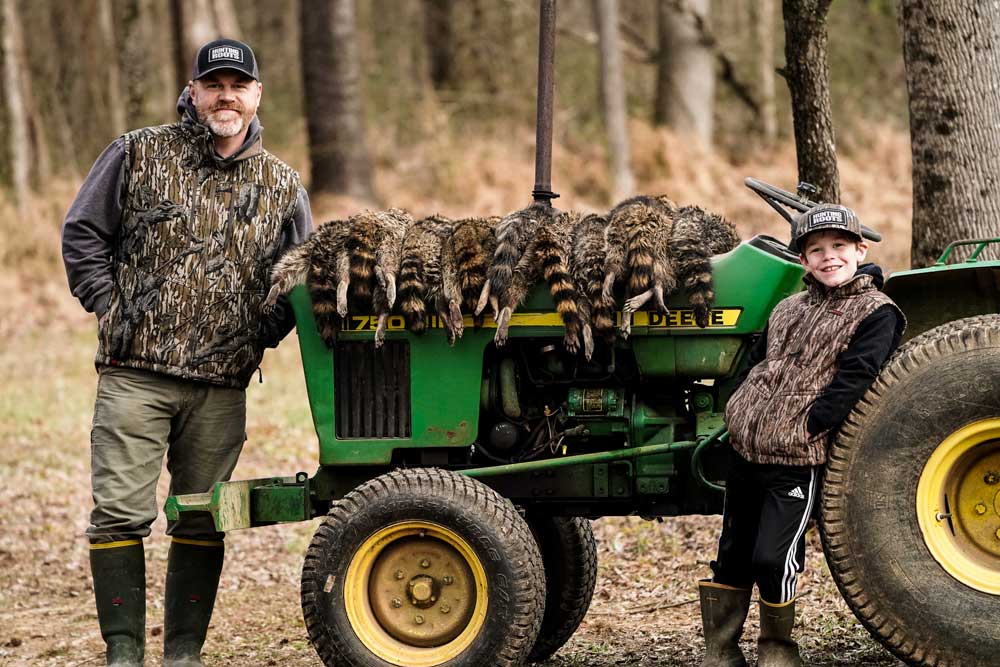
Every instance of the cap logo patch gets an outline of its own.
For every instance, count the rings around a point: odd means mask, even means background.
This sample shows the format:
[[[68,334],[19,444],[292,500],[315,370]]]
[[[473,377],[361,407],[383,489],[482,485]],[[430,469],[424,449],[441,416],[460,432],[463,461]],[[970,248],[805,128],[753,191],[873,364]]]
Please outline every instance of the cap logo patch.
[[[242,63],[244,62],[243,53],[241,49],[231,46],[221,46],[210,49],[208,61],[211,62],[222,60],[236,61]]]
[[[813,214],[809,220],[808,227],[811,228],[821,225],[835,225],[847,227],[847,223],[843,211],[829,210],[827,211],[819,211]]]

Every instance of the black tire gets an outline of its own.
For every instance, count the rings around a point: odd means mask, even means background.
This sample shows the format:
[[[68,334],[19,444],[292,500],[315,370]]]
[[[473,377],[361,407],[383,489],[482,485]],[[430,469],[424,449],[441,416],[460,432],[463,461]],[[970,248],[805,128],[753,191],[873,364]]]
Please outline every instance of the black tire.
[[[540,548],[546,576],[546,591],[545,610],[538,636],[529,654],[529,662],[541,662],[553,655],[566,643],[578,628],[588,611],[596,585],[597,571],[597,547],[590,521],[580,517],[554,517],[529,515],[527,519]]]
[[[972,500],[970,494],[1000,492],[998,475],[982,474],[1000,459],[1000,315],[987,315],[950,322],[914,338],[896,354],[849,417],[829,455],[821,505],[821,534],[829,566],[841,593],[859,620],[886,648],[908,664],[932,667],[996,667],[1000,662],[1000,545],[994,544],[976,521],[988,520],[1000,528],[1000,493],[995,504]],[[955,552],[940,549],[939,544],[954,545]]]
[[[412,664],[446,667],[521,666],[535,640],[543,612],[545,584],[541,555],[526,523],[510,502],[478,481],[440,469],[398,470],[366,482],[335,503],[314,535],[304,561],[301,586],[301,602],[309,638],[326,667],[393,667]],[[431,630],[462,616],[458,637],[411,640],[399,632]],[[430,548],[456,557],[433,557],[433,568],[446,567],[457,576],[427,576],[431,562],[423,556]],[[412,597],[416,580],[432,581],[434,596],[416,600]],[[448,617],[441,616],[449,602],[456,610]],[[400,621],[385,615],[410,614]],[[386,611],[389,598],[395,611]],[[410,628],[410,618],[421,626]],[[424,626],[424,613],[431,621]]]

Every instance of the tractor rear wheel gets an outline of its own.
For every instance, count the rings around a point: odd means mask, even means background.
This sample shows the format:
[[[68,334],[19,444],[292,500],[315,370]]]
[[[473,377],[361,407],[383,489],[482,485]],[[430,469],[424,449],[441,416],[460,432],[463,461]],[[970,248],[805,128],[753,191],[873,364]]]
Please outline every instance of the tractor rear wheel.
[[[1000,649],[1000,511],[1000,315],[986,315],[951,322],[920,335],[901,348],[847,420],[829,458],[821,506],[823,544],[834,579],[852,610],[867,629],[893,653],[911,665],[981,667],[997,665]]]
[[[529,661],[542,662],[558,651],[570,638],[579,627],[589,608],[595,588],[597,575],[597,553],[596,544],[590,520],[580,517],[553,517],[528,514],[527,520],[540,548],[546,576],[546,590],[545,610],[538,637],[529,655]]]
[[[489,664],[505,667],[521,666],[536,638],[543,613],[545,582],[541,557],[527,524],[509,501],[477,481],[440,469],[411,469],[395,471],[362,484],[333,505],[309,545],[303,568],[301,590],[304,619],[311,642],[327,667],[471,667]]]

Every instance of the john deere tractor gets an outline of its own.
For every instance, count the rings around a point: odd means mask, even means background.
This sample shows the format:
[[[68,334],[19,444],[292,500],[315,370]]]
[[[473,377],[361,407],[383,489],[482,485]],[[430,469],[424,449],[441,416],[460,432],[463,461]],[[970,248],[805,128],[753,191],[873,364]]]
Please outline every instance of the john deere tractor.
[[[318,335],[307,290],[298,287],[291,295],[320,459],[315,473],[217,484],[209,493],[169,498],[166,513],[210,512],[222,531],[324,517],[306,553],[300,588],[308,636],[327,667],[511,667],[551,656],[570,638],[587,612],[596,580],[596,551],[590,519],[620,515],[653,517],[721,513],[728,457],[722,413],[749,350],[778,301],[801,288],[802,267],[781,240],[758,235],[712,261],[717,297],[707,328],[699,328],[681,296],[668,301],[669,315],[638,312],[629,339],[598,347],[591,361],[563,350],[563,327],[545,287],[539,287],[513,317],[507,344],[496,348],[490,323],[477,330],[469,319],[463,338],[452,348],[441,331],[414,336],[393,316],[384,347],[374,348],[375,317],[349,316],[333,350]],[[884,288],[908,316],[908,338],[844,424],[831,450],[822,494],[820,527],[829,566],[848,604],[874,637],[909,665],[983,667],[1000,664],[1000,262],[979,259],[995,239],[956,242],[934,267],[892,274]],[[535,200],[548,201],[554,1],[543,0],[539,84],[539,147]],[[793,194],[748,178],[746,183],[787,219],[811,205],[808,191]]]

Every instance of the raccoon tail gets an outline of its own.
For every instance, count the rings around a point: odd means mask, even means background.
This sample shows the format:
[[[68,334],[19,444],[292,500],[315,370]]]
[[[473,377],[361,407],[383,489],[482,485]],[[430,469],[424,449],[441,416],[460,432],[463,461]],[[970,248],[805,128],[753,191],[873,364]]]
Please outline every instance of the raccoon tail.
[[[330,348],[334,347],[340,327],[340,317],[337,310],[337,284],[335,272],[332,267],[327,266],[314,255],[310,260],[308,268],[307,286],[311,298],[314,316],[319,333],[324,343]]]
[[[372,284],[375,277],[374,270],[376,257],[374,220],[361,218],[354,221],[345,244],[350,256],[350,282],[355,298],[365,303],[370,303],[373,297],[373,289]]]
[[[400,266],[398,298],[401,311],[406,319],[408,328],[413,332],[417,334],[423,333],[426,328],[426,305],[424,299],[426,291],[426,286],[423,275],[423,261],[418,257],[408,255],[403,257]]]
[[[626,265],[629,275],[627,284],[628,290],[628,295],[633,296],[644,292],[652,287],[654,280],[654,253],[650,238],[650,229],[648,225],[640,223],[631,230],[627,239],[626,252]]]
[[[280,258],[273,268],[271,274],[272,285],[265,301],[265,306],[273,307],[279,297],[289,292],[294,286],[305,283],[310,263],[309,258],[310,254],[308,246],[300,245],[286,253]]]
[[[695,320],[698,326],[703,328],[707,326],[709,321],[709,313],[714,302],[715,295],[713,282],[710,249],[705,242],[694,233],[682,234],[675,235],[672,244],[678,277],[694,310]]]
[[[455,248],[457,281],[463,309],[467,312],[472,312],[476,310],[479,298],[487,278],[488,260],[474,243],[467,239],[462,239],[462,243]]]
[[[547,233],[539,242],[535,252],[542,266],[543,277],[547,282],[557,311],[561,316],[566,330],[564,341],[568,350],[575,353],[579,349],[582,323],[577,303],[578,293],[566,262],[555,240]]]
[[[494,260],[487,273],[487,279],[490,285],[490,292],[481,296],[475,313],[479,314],[486,305],[483,296],[496,298],[500,305],[506,304],[507,294],[513,282],[514,269],[520,258],[517,248],[519,243],[519,235],[516,224],[507,225],[502,231],[498,229],[497,236],[497,245],[494,255]]]

